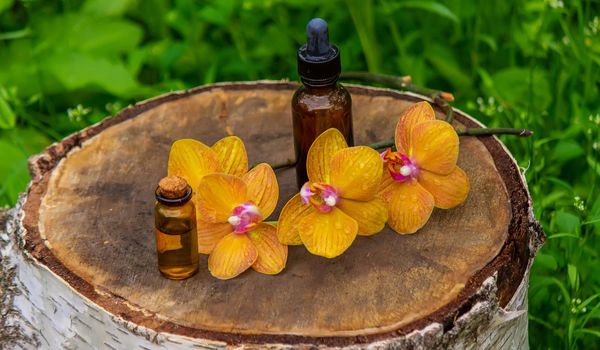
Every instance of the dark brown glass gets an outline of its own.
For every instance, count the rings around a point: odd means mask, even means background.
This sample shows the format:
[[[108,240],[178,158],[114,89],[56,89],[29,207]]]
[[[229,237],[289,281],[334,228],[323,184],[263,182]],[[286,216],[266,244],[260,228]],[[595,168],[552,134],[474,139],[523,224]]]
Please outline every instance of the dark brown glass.
[[[295,93],[292,100],[292,109],[294,142],[296,161],[297,184],[299,189],[308,179],[306,168],[307,153],[315,138],[323,132],[330,128],[336,128],[343,134],[349,146],[354,146],[351,105],[351,95],[339,82],[328,86],[316,87],[305,85],[301,86]]]
[[[198,270],[199,255],[198,250],[195,210],[194,203],[190,200],[191,196],[181,199],[168,199],[161,197],[157,190],[157,201],[155,205],[155,230],[157,249],[159,271],[165,277],[171,279],[178,280],[187,278],[195,274]]]

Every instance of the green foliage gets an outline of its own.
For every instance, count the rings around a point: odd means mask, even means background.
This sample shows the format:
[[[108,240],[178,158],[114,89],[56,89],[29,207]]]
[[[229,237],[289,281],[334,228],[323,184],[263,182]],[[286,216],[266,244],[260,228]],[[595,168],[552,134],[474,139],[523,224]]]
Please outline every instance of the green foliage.
[[[410,74],[416,84],[454,92],[457,105],[490,126],[525,127],[535,131],[532,139],[502,138],[520,163],[534,200],[534,209],[549,237],[534,265],[531,278],[530,305],[531,346],[535,349],[593,349],[600,343],[600,159],[600,99],[600,4],[596,1],[527,0],[485,1],[459,0],[434,1],[350,0],[345,1],[283,0],[85,0],[42,1],[0,0],[0,205],[12,205],[27,183],[26,159],[46,145],[105,117],[130,103],[168,91],[217,81],[295,78],[295,50],[303,40],[306,21],[316,15],[329,20],[331,37],[343,50],[343,68],[401,75]]]

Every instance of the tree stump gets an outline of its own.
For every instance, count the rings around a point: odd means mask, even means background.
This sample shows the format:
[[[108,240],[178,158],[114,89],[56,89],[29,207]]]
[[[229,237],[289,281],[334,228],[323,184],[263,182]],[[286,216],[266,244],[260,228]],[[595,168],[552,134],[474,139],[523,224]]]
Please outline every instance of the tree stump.
[[[290,247],[287,267],[279,276],[266,276],[249,270],[234,280],[222,281],[209,276],[206,256],[201,257],[199,274],[185,281],[164,280],[158,272],[153,231],[153,189],[166,170],[169,147],[177,138],[194,138],[210,144],[232,132],[244,139],[251,162],[278,163],[293,158],[290,100],[297,84],[285,82],[222,83],[165,95],[131,107],[52,146],[30,160],[31,184],[9,216],[6,230],[2,235],[3,270],[14,274],[2,274],[12,294],[2,301],[14,312],[1,322],[15,327],[15,337],[6,336],[5,343],[48,349],[185,349],[263,348],[278,349],[342,347],[380,349],[463,348],[484,349],[527,348],[527,291],[529,267],[545,235],[532,214],[530,196],[517,164],[496,137],[461,137],[459,165],[470,177],[471,191],[465,204],[450,210],[435,210],[428,224],[416,234],[401,236],[388,229],[372,237],[358,237],[352,247],[339,258],[326,259],[308,254],[304,247]],[[356,144],[366,144],[391,138],[401,110],[426,97],[384,89],[348,86],[352,94]],[[270,220],[276,219],[283,204],[296,192],[294,169],[277,170],[280,187],[280,205]],[[482,127],[476,120],[456,109],[455,126]]]

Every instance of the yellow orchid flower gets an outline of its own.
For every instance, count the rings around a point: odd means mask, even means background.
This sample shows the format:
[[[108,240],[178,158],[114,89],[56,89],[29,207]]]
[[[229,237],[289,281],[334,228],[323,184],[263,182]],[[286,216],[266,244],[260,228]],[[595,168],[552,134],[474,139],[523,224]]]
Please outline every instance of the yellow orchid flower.
[[[235,277],[251,267],[258,272],[266,274],[276,274],[282,271],[286,264],[288,251],[288,247],[278,241],[275,227],[262,221],[274,212],[277,203],[279,190],[274,172],[268,164],[263,163],[256,166],[241,178],[233,175],[216,173],[204,176],[200,181],[198,188],[198,210],[200,214],[198,230],[199,237],[204,235],[212,237],[220,237],[211,252],[208,261],[209,270],[213,276],[222,279],[229,279]]]
[[[388,205],[389,215],[388,225],[400,234],[409,234],[415,232],[426,224],[434,208],[449,209],[464,202],[469,192],[469,181],[465,172],[456,165],[459,151],[459,138],[454,128],[446,121],[436,120],[434,110],[428,102],[419,102],[410,107],[402,114],[395,131],[395,143],[397,151],[386,150],[381,155],[384,162],[384,173],[379,192]]]
[[[192,199],[196,207],[196,216],[198,223],[197,227],[201,229],[200,214],[198,204],[198,188],[200,181],[205,175],[213,173],[224,173],[241,177],[248,172],[248,160],[245,147],[241,139],[235,136],[229,136],[217,141],[211,148],[199,141],[192,139],[181,139],[174,142],[171,147],[168,163],[168,176],[176,175],[183,177],[192,188],[194,194]],[[204,230],[204,234],[198,236],[199,253],[209,254],[217,243],[223,237],[220,232],[212,232]]]
[[[289,245],[304,244],[310,253],[330,258],[338,256],[348,249],[357,235],[372,235],[382,230],[387,219],[387,209],[382,199],[376,196],[380,184],[383,170],[382,161],[378,153],[374,150],[365,146],[348,147],[343,135],[336,129],[331,128],[324,132],[314,141],[307,155],[307,170],[309,181],[302,187],[301,191],[289,200],[282,210],[280,215],[277,233],[280,242]]]

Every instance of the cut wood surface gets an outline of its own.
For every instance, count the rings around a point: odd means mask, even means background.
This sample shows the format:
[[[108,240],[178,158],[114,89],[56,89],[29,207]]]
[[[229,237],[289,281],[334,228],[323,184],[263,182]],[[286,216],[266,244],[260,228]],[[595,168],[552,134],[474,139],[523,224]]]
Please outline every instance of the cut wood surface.
[[[183,282],[163,279],[157,269],[153,224],[154,187],[165,174],[170,143],[180,138],[194,138],[209,144],[233,132],[245,142],[251,163],[265,162],[278,163],[293,158],[290,100],[296,84],[259,82],[209,86],[143,103],[57,144],[30,163],[34,177],[22,210],[24,252],[46,267],[63,283],[109,314],[153,331],[236,344],[300,343],[322,345],[348,345],[380,341],[407,334],[436,323],[448,327],[480,301],[484,281],[494,281],[493,295],[499,307],[507,307],[524,281],[526,294],[526,272],[542,232],[530,212],[529,196],[516,165],[496,137],[461,137],[459,163],[471,180],[471,192],[463,205],[450,210],[435,210],[428,224],[416,234],[401,236],[387,228],[373,237],[358,237],[351,248],[335,260],[310,255],[303,247],[290,247],[287,268],[278,276],[265,276],[250,270],[234,280],[222,281],[212,278],[206,269],[207,257],[202,255],[199,274]],[[355,143],[366,144],[391,138],[400,113],[421,97],[380,89],[350,87],[353,103]],[[281,191],[278,209],[270,219],[275,221],[282,206],[296,191],[294,169],[276,171]],[[479,127],[475,121],[456,110],[455,126]]]

